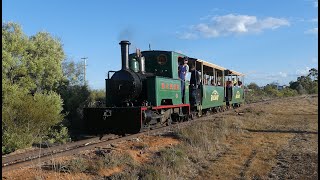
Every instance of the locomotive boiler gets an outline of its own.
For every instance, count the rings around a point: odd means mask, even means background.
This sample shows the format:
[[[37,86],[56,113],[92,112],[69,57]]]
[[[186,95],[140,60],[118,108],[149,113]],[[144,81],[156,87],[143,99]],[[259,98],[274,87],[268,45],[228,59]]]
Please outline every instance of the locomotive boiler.
[[[122,41],[119,43],[121,46],[121,55],[122,69],[118,71],[114,72],[114,73],[110,80],[109,77],[106,81],[106,83],[109,87],[107,93],[110,98],[108,98],[109,102],[107,104],[112,106],[125,107],[143,105],[141,101],[145,98],[142,96],[143,92],[143,82],[146,80],[146,76],[144,72],[144,58],[140,56],[138,52],[136,54],[136,58],[138,58],[140,63],[138,64],[132,59],[133,62],[129,64],[129,48],[130,42],[128,41]],[[128,65],[133,64],[131,67]],[[109,76],[110,71],[107,75]]]

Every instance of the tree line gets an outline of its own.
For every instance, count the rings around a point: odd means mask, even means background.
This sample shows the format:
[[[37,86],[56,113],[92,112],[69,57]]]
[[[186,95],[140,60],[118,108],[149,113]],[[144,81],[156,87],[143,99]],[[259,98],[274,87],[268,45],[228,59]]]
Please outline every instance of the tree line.
[[[277,88],[279,87],[277,83],[271,83],[261,88],[255,83],[251,83],[247,86],[246,87],[247,91],[246,96],[246,101],[249,102],[255,101],[259,99],[271,98],[282,97],[286,97],[299,95],[306,94],[317,94],[318,92],[318,70],[315,68],[311,68],[308,74],[297,77],[297,79],[298,80],[289,82],[289,86],[285,87],[281,89]]]

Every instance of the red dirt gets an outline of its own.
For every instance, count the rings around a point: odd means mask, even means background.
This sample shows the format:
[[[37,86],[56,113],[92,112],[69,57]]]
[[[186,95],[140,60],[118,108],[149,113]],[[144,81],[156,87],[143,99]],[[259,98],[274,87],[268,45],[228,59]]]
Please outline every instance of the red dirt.
[[[149,157],[155,152],[159,149],[178,144],[179,142],[178,140],[171,137],[165,137],[157,136],[156,138],[153,136],[144,136],[127,141],[120,142],[114,145],[115,146],[114,150],[120,153],[128,153],[132,157],[135,162],[139,163],[143,163],[149,161]],[[2,175],[2,179],[33,179],[37,178],[53,180],[54,179],[94,179],[94,175],[87,174],[83,173],[72,173],[56,172],[52,170],[45,170],[37,168],[23,168],[25,169],[16,170],[12,172],[6,172]],[[123,169],[123,167],[115,167],[108,169],[102,169],[98,171],[98,175],[103,176],[109,176],[115,173],[121,172]],[[71,160],[74,157],[70,156],[66,156],[68,157],[63,157],[51,160],[51,164],[53,162],[58,165],[62,164],[67,161]],[[90,151],[85,151],[80,154],[91,159],[96,156],[93,149]]]

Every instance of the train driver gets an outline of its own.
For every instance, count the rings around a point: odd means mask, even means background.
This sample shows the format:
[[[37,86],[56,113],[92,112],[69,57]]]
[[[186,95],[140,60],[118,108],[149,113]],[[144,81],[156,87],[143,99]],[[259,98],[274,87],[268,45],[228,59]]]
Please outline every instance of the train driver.
[[[189,58],[185,57],[183,62],[184,63],[180,65],[178,71],[179,73],[179,77],[181,81],[181,92],[182,102],[184,102],[185,86],[185,81],[187,73],[189,72],[188,59]]]

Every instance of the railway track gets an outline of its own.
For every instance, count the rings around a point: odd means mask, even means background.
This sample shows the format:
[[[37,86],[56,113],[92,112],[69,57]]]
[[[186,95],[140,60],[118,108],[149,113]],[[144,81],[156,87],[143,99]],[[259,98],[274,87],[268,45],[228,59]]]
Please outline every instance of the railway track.
[[[63,145],[55,146],[47,148],[40,148],[29,152],[17,154],[12,155],[2,156],[2,172],[5,172],[20,168],[35,166],[38,166],[48,161],[58,157],[61,157],[75,154],[83,151],[92,149],[121,141],[127,140],[141,136],[146,134],[150,135],[161,134],[167,130],[171,130],[177,127],[185,126],[196,121],[206,119],[220,115],[232,112],[231,110],[219,113],[212,114],[208,114],[195,120],[188,121],[158,128],[135,134],[131,134],[122,136],[111,134],[106,135],[101,137],[97,137],[81,140],[74,142],[68,143]],[[239,111],[244,108],[250,107],[256,105],[254,104],[278,100],[282,99],[267,99],[269,100],[264,100],[247,104],[238,108],[238,112]],[[285,98],[288,99],[295,97]]]
[[[166,130],[171,130],[178,126],[183,126],[193,121],[187,121],[183,123],[174,124],[170,126],[166,126],[142,132],[135,134],[131,134],[123,136],[112,135],[114,134],[104,136],[101,140],[97,137],[83,140],[54,147],[46,149],[38,149],[30,152],[7,156],[8,157],[2,157],[2,172],[5,172],[20,168],[28,167],[33,166],[38,166],[42,164],[47,161],[60,157],[71,155],[78,153],[82,151],[93,149],[110,144],[116,143],[120,141],[129,140],[146,134],[150,135],[154,135],[162,133]]]

